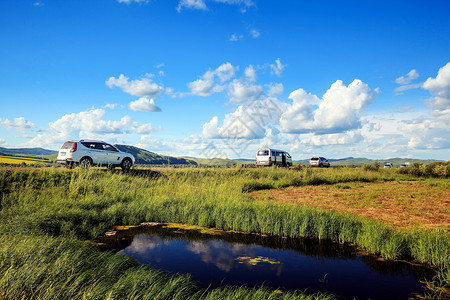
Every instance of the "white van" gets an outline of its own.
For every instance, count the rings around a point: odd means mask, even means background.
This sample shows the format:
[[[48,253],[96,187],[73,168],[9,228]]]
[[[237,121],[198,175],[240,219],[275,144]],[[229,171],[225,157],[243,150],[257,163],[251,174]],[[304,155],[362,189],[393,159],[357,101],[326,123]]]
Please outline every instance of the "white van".
[[[262,148],[257,152],[256,157],[256,165],[259,166],[272,166],[270,165],[282,166],[287,167],[292,166],[292,158],[288,152],[281,150],[266,148]]]

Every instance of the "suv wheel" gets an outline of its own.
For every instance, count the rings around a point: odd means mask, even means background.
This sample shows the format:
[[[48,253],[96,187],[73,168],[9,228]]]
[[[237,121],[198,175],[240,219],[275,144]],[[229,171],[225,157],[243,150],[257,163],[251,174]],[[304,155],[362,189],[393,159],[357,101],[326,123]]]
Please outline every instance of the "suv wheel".
[[[92,161],[89,157],[85,157],[80,160],[80,163],[79,163],[82,168],[88,168],[92,166]]]
[[[132,163],[131,159],[127,158],[126,158],[122,160],[121,166],[122,170],[126,171],[128,170],[132,167]]]

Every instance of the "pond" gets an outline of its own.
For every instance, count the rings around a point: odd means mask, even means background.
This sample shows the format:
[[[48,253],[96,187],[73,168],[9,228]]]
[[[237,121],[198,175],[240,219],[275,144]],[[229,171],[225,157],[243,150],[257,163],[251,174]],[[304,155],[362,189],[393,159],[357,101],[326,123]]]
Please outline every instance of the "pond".
[[[397,261],[385,261],[374,256],[362,253],[357,247],[313,239],[297,238],[290,238],[228,232],[178,224],[148,223],[147,226],[131,227],[124,227],[105,236],[96,241],[102,250],[112,250],[135,259],[142,264],[175,273],[189,273],[199,286],[212,288],[229,285],[254,287],[263,285],[279,290],[297,289],[304,290],[308,293],[327,292],[341,296],[347,299],[407,299],[417,294],[423,293],[424,285],[419,281],[432,278],[434,274],[433,270],[424,266]]]

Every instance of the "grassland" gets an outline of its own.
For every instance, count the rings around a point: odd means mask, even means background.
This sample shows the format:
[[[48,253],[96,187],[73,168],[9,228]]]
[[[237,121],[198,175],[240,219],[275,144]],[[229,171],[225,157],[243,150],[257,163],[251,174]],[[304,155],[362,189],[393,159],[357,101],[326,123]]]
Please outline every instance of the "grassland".
[[[401,259],[438,266],[440,271],[435,281],[429,283],[428,297],[439,297],[448,292],[450,277],[450,235],[445,224],[424,228],[417,226],[395,226],[377,216],[366,216],[355,211],[343,211],[280,201],[261,201],[255,194],[267,190],[298,188],[314,188],[338,194],[335,198],[346,198],[339,191],[356,191],[359,185],[415,185],[438,188],[443,193],[448,193],[449,179],[438,179],[401,173],[396,169],[384,169],[372,170],[360,168],[287,170],[272,168],[259,169],[237,167],[213,169],[193,168],[176,169],[134,170],[126,174],[102,170],[66,170],[55,168],[0,168],[0,175],[0,296],[9,299],[27,298],[50,299],[60,298],[115,299],[131,298],[154,299],[224,299],[228,298],[267,299],[314,299],[333,298],[328,295],[306,295],[298,291],[281,293],[265,288],[226,287],[212,290],[200,290],[187,275],[171,275],[153,269],[139,267],[128,258],[98,251],[89,241],[116,225],[131,225],[146,221],[183,223],[225,230],[233,230],[296,237],[303,236],[357,244],[366,251],[388,259]],[[363,209],[377,202],[377,195],[365,203],[354,205]]]
[[[48,160],[31,157],[20,156],[16,156],[0,155],[0,163],[9,164],[22,164],[33,165],[39,163],[50,163]]]

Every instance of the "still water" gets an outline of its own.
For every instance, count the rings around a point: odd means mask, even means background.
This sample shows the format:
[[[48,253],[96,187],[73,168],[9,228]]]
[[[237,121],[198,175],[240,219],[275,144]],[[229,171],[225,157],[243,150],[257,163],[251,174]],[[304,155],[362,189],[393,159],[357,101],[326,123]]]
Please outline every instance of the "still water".
[[[342,296],[346,299],[407,299],[415,294],[423,292],[423,285],[419,281],[425,279],[429,279],[434,275],[434,271],[423,266],[412,265],[404,262],[389,262],[380,260],[373,256],[360,254],[356,247],[312,239],[286,238],[224,232],[182,228],[166,224],[153,224],[119,231],[113,236],[99,239],[100,247],[105,250],[112,250],[135,259],[140,263],[175,273],[189,273],[199,286],[215,288],[219,286],[232,285],[253,287],[262,285],[283,290],[292,289],[306,290],[307,293],[327,292]]]

